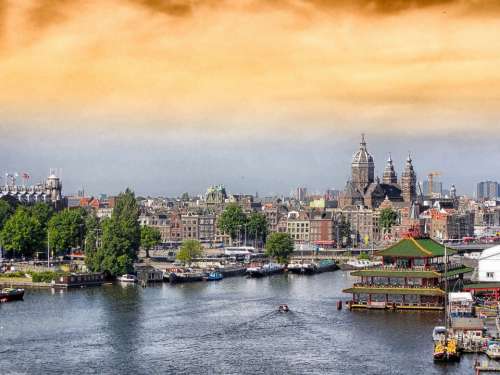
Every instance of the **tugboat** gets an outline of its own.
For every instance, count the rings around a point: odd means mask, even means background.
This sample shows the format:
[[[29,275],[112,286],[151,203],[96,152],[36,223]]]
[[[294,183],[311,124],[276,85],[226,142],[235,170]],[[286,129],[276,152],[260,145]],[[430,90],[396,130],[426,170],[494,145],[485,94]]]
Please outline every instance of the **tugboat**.
[[[12,288],[5,288],[0,291],[0,302],[9,302],[19,300],[23,300],[24,293],[24,289]]]
[[[280,304],[278,308],[278,312],[282,313],[286,313],[290,311],[288,305],[286,304]]]
[[[218,281],[223,279],[223,275],[221,272],[215,271],[211,271],[206,278],[207,281]]]

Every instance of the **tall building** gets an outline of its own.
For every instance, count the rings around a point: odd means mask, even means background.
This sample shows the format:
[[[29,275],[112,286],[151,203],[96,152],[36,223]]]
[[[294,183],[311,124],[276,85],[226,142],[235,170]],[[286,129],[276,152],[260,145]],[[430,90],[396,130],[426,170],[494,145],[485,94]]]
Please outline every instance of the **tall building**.
[[[492,199],[500,196],[500,186],[498,182],[492,181],[482,181],[477,184],[477,191],[476,196],[478,200],[488,199]]]
[[[296,196],[297,200],[301,201],[305,201],[307,197],[307,188],[305,187],[298,187],[296,192]]]
[[[373,157],[368,153],[367,146],[364,135],[363,133],[361,138],[360,148],[355,154],[352,161],[351,166],[351,177],[352,183],[355,189],[359,191],[363,191],[369,184],[374,182],[374,169],[375,169]]]
[[[432,194],[435,198],[435,196],[439,196],[439,197],[443,196],[443,191],[442,182],[438,181],[433,181],[432,184]],[[423,194],[426,196],[430,196],[431,191],[429,181],[425,180],[422,184],[423,190]]]
[[[402,194],[404,202],[410,203],[416,200],[417,196],[416,188],[417,184],[416,179],[416,174],[413,167],[412,162],[411,156],[409,154],[406,162],[404,171],[401,178],[401,184]]]

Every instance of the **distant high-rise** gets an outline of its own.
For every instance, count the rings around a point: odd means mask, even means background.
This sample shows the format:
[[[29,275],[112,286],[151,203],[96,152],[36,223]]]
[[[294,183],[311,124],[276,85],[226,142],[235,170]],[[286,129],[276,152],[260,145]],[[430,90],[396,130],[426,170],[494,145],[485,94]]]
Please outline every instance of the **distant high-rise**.
[[[477,189],[476,196],[478,200],[487,199],[492,199],[500,196],[500,186],[498,182],[492,181],[482,181],[477,184]]]
[[[442,196],[443,194],[443,189],[442,182],[434,180],[433,179],[432,186],[432,191],[433,195],[437,195]],[[423,182],[423,194],[427,196],[429,196],[431,191],[429,181],[425,180]]]
[[[296,196],[297,200],[301,201],[305,201],[307,197],[307,188],[305,187],[298,187],[296,192]]]

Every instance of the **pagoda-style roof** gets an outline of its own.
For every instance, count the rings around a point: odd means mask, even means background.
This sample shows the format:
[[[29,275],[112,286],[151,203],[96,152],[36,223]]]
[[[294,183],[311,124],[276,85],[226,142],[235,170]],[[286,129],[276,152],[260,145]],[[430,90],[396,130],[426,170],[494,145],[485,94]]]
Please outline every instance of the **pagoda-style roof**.
[[[405,269],[383,269],[374,268],[370,269],[358,270],[350,273],[352,276],[365,277],[396,277],[425,278],[435,278],[442,277],[444,273],[434,270]],[[447,272],[447,276],[449,277],[461,274],[472,272],[473,268],[464,266],[452,269]]]
[[[380,256],[408,258],[429,258],[433,257],[444,256],[445,249],[443,245],[431,239],[426,238],[424,239],[411,237],[403,239],[387,248],[379,251],[374,255]],[[447,255],[451,255],[456,252],[448,247],[447,251]]]
[[[445,294],[444,291],[438,288],[404,288],[400,287],[376,286],[355,286],[350,288],[343,290],[344,293],[365,294],[380,294],[403,295],[419,295],[438,296],[442,296]]]

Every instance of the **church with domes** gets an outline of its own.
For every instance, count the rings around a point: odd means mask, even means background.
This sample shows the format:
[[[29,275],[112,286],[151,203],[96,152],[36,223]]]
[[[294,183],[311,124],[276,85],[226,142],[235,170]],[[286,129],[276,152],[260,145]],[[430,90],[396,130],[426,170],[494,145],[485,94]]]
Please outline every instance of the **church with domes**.
[[[417,186],[416,176],[410,155],[408,155],[403,173],[399,182],[394,167],[391,155],[388,157],[381,181],[379,177],[375,177],[375,165],[373,157],[368,151],[364,135],[362,137],[359,150],[354,154],[351,165],[351,177],[348,181],[344,190],[340,197],[340,207],[345,208],[351,206],[360,206],[373,209],[379,207],[383,202],[388,200],[396,206],[408,206],[417,199],[416,185]]]

